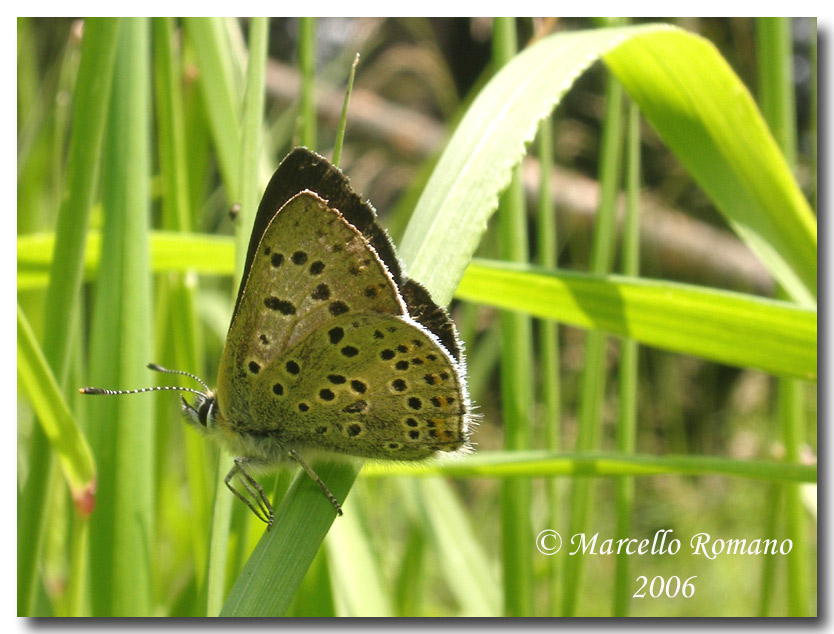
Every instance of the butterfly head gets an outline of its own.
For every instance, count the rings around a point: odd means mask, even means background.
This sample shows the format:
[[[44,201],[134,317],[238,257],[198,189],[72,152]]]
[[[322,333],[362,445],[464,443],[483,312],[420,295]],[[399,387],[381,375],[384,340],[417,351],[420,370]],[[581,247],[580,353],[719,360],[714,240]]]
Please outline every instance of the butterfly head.
[[[218,405],[216,393],[212,391],[208,390],[203,393],[197,392],[193,404],[188,402],[184,396],[181,396],[182,408],[183,415],[189,424],[199,430],[205,432],[213,431],[218,413]]]

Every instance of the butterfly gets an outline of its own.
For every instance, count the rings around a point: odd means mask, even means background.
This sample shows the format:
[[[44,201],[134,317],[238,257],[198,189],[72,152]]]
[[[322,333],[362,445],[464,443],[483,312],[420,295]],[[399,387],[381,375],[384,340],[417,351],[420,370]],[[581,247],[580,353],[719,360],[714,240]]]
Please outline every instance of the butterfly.
[[[226,486],[270,527],[275,519],[272,505],[252,473],[271,471],[288,461],[296,461],[317,484],[341,516],[341,504],[301,455],[315,450],[374,459],[420,460],[441,452],[469,452],[472,415],[465,379],[465,361],[454,323],[445,309],[437,305],[423,286],[405,276],[390,238],[378,223],[374,208],[353,191],[346,176],[325,158],[305,148],[296,148],[283,160],[269,182],[257,212],[246,257],[245,266],[219,368],[216,391],[193,374],[150,364],[149,369],[189,376],[202,384],[204,390],[176,387],[117,390],[82,388],[84,394],[124,394],[171,388],[196,395],[191,402],[181,395],[183,415],[191,426],[218,441],[235,459],[225,479]]]

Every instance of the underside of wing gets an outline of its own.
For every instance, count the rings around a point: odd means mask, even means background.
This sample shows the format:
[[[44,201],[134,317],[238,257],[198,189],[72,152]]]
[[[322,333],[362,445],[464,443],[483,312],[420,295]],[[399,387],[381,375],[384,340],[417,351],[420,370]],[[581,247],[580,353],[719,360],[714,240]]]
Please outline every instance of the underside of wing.
[[[260,371],[316,329],[341,315],[361,313],[404,315],[405,308],[393,280],[376,252],[355,228],[316,194],[306,191],[290,199],[275,215],[265,230],[256,250],[240,293],[239,304],[231,324],[221,362],[218,395],[222,413],[229,421],[246,417],[252,386]]]
[[[306,446],[372,458],[411,460],[425,458],[438,451],[456,451],[468,447],[470,413],[465,383],[457,363],[432,333],[408,317],[366,313],[341,316],[315,331],[262,371],[254,383],[251,415],[263,433],[272,433],[283,443],[298,447]]]
[[[324,157],[303,147],[298,147],[288,154],[280,164],[267,185],[255,218],[243,276],[246,280],[261,238],[276,212],[300,192],[307,190],[314,192],[332,208],[339,210],[346,220],[357,229],[370,244],[384,263],[397,284],[401,283],[400,265],[390,238],[376,221],[376,213],[370,203],[362,199],[352,188],[348,179],[339,168],[333,165]],[[234,312],[238,310],[242,296],[241,286]]]

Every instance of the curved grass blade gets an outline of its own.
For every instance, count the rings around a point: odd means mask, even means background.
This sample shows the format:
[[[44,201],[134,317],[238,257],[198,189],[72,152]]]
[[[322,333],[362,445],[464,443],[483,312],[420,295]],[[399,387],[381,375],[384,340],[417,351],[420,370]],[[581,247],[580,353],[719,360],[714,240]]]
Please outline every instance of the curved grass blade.
[[[84,515],[91,513],[95,504],[96,472],[92,452],[86,439],[72,415],[64,397],[22,310],[18,304],[17,311],[17,364],[21,387],[26,392],[41,425],[56,455],[78,512]]]
[[[645,344],[677,352],[699,356],[727,364],[760,369],[775,374],[817,380],[817,311],[780,301],[684,284],[611,275],[601,276],[564,271],[550,272],[535,268],[478,260],[469,267],[457,291],[457,297],[502,308],[527,312],[535,316],[630,337]]]
[[[633,38],[605,55],[604,60],[640,107],[643,114],[673,151],[720,210],[739,237],[753,250],[795,301],[808,305],[815,305],[817,266],[817,231],[814,216],[789,167],[749,92],[711,42],[699,36],[676,31],[655,34],[646,38]]]
[[[559,34],[543,39],[517,56],[490,81],[464,116],[437,165],[417,205],[400,251],[411,275],[433,289],[440,304],[447,302],[472,256],[503,189],[534,135],[538,121],[548,114],[574,81],[594,60],[603,57],[650,122],[654,124],[734,228],[798,302],[814,304],[816,270],[816,230],[810,210],[743,83],[704,39],[662,24]]]
[[[456,293],[457,297],[588,328],[600,328],[612,333],[631,336],[645,344],[745,367],[754,367],[776,374],[816,380],[816,311],[787,303],[749,295],[671,282],[546,270],[481,260],[468,267]],[[230,274],[233,268],[234,246],[230,237],[153,232],[151,241],[152,271],[194,271],[205,274]],[[48,262],[52,240],[50,235],[41,234],[18,238],[19,285],[25,280],[34,280],[41,265]],[[90,233],[86,250],[91,258],[87,274],[93,274],[100,242],[100,234]]]

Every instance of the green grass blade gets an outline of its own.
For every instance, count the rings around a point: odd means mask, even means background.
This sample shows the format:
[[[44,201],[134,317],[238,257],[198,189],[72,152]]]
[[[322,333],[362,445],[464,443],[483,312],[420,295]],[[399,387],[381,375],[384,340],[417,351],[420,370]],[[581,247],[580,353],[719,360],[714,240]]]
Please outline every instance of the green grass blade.
[[[177,272],[184,273],[191,271],[204,275],[233,275],[235,247],[232,237],[210,234],[191,234],[169,231],[154,231],[151,235],[151,269],[153,273]],[[17,241],[18,274],[17,281],[19,290],[31,290],[45,287],[48,281],[48,267],[54,251],[55,235],[50,233],[40,233],[20,236]],[[94,279],[101,253],[101,232],[89,231],[86,237],[83,272],[86,280]]]
[[[342,109],[336,133],[333,152],[332,163],[337,166],[339,165],[345,134],[347,122],[347,116],[350,98],[351,93],[354,85],[356,69],[359,63],[360,57],[358,51],[351,66],[347,82]]]
[[[195,17],[184,19],[185,30],[195,54],[200,74],[199,82],[226,192],[227,200],[237,202],[240,197],[240,185],[239,181],[241,142],[241,77],[233,62],[234,58],[223,18],[211,18]]]
[[[21,386],[28,397],[38,417],[40,423],[55,453],[77,509],[81,513],[86,515],[92,512],[95,501],[96,473],[93,455],[84,435],[74,418],[28,322],[22,310],[18,304],[17,325],[18,374]]]
[[[191,195],[187,169],[192,156],[187,141],[185,103],[182,84],[182,60],[177,54],[177,25],[174,18],[153,18],[154,73],[156,120],[158,124],[157,141],[162,189],[162,226],[182,236],[192,229],[193,223],[189,207]],[[170,368],[187,368],[199,373],[204,366],[205,346],[196,312],[197,292],[195,280],[182,273],[161,277],[157,286],[156,321],[157,335],[155,361]],[[186,464],[188,498],[193,522],[199,525],[209,525],[212,494],[208,489],[208,467],[202,439],[195,434],[182,434],[182,441],[176,436],[182,430],[163,423],[157,444],[161,454],[164,447],[177,446],[178,454],[176,460]],[[194,565],[194,586],[204,588],[207,568],[208,535],[206,531],[192,531],[185,543],[179,542],[180,547],[191,552]],[[166,493],[181,490],[176,469],[162,468],[159,472],[158,516],[165,516]],[[161,412],[170,412],[170,394],[165,394],[159,400],[166,404]],[[178,505],[176,500],[170,506]]]
[[[790,18],[759,18],[756,23],[760,62],[759,69],[760,100],[763,112],[790,166],[796,167],[796,112],[793,93],[793,66]],[[806,519],[798,485],[789,485],[785,491],[785,507],[783,512],[786,524],[785,533],[794,545],[787,558],[788,586],[787,596],[788,612],[791,616],[808,616],[808,581],[810,577],[808,556]],[[794,380],[782,379],[778,385],[779,415],[787,460],[794,462],[799,460],[802,445],[804,441],[806,421],[803,384]]]
[[[143,386],[148,384],[147,356],[151,348],[150,279],[148,261],[150,130],[149,23],[141,19],[130,19],[121,24],[102,174],[104,207],[106,216],[91,338],[89,383],[96,386],[118,388]],[[154,527],[153,480],[153,421],[151,400],[127,396],[116,398],[88,397],[89,436],[100,466],[100,511],[92,517],[90,543],[94,615],[140,615],[151,614],[151,570],[149,557]]]
[[[539,320],[537,324],[538,338],[538,359],[541,411],[536,422],[544,428],[544,447],[552,451],[559,451],[562,442],[561,389],[560,371],[559,324],[550,320]],[[558,246],[555,210],[552,203],[551,175],[553,167],[553,118],[549,117],[542,121],[538,135],[538,155],[541,173],[539,182],[536,236],[537,264],[546,269],[554,269],[557,263]],[[558,526],[562,516],[557,483],[550,479],[545,483],[547,512],[544,525],[553,527]],[[553,616],[557,614],[560,566],[550,557],[548,564],[549,589],[547,605],[544,615]]]
[[[332,523],[335,517],[334,509],[316,484],[303,472],[297,475],[280,506],[276,510],[275,523],[271,531],[265,532],[232,588],[219,616],[280,616],[285,613]],[[343,503],[359,470],[350,464],[331,462],[313,465],[315,470],[337,498]],[[349,503],[345,508],[345,513],[352,512]]]
[[[791,18],[761,17],[756,19],[755,25],[758,60],[758,102],[763,116],[789,166],[795,167],[797,162],[795,118],[796,114],[795,99],[791,83],[793,79],[792,64]]]
[[[622,166],[622,139],[624,94],[622,86],[610,75],[606,80],[605,109],[601,147],[600,180],[601,195],[594,224],[589,266],[592,273],[603,274],[611,272],[616,234],[616,201],[620,186]],[[585,345],[585,362],[581,378],[576,450],[582,452],[596,450],[600,441],[606,386],[606,336],[602,331],[592,330],[587,335]],[[569,530],[572,535],[587,530],[593,497],[592,482],[582,477],[571,482]],[[586,561],[584,557],[572,557],[566,562],[562,587],[562,616],[574,616],[580,592],[582,575]]]
[[[313,150],[317,149],[317,119],[315,93],[316,59],[317,44],[316,39],[316,17],[299,17],[298,22],[299,27],[298,44],[298,58],[301,81],[299,128],[299,144]]]
[[[504,429],[504,447],[509,450],[529,449],[531,441],[532,380],[532,333],[529,315],[504,311],[500,316],[501,342],[501,393]],[[504,613],[508,616],[522,616],[532,612],[532,562],[530,557],[532,529],[528,510],[532,498],[531,483],[524,479],[502,482],[501,501],[502,563],[504,590]],[[504,261],[528,262],[528,245],[527,216],[520,172],[517,167],[506,191],[501,195],[497,215],[497,230],[499,254]],[[496,18],[493,23],[493,66],[498,69],[510,61],[517,51],[515,18]]]
[[[535,268],[478,260],[469,267],[456,295],[462,299],[520,311],[574,325],[630,337],[644,344],[672,351],[695,355],[727,364],[760,369],[774,374],[816,380],[817,360],[816,311],[785,302],[730,292],[663,281],[563,272],[547,272]]]
[[[640,107],[643,114],[722,212],[738,235],[744,240],[796,301],[808,305],[814,305],[816,294],[817,258],[817,232],[814,217],[793,176],[789,166],[769,131],[750,94],[712,44],[701,37],[677,31],[671,31],[629,40],[605,55],[605,61]]]
[[[623,235],[623,257],[622,272],[629,276],[637,276],[639,272],[640,250],[640,221],[639,204],[640,182],[640,123],[639,110],[633,102],[628,103],[628,113],[626,168],[626,217]],[[624,338],[620,347],[620,359],[618,371],[618,389],[619,401],[616,437],[617,450],[624,455],[633,454],[635,450],[638,424],[638,398],[639,362],[637,342],[630,338]],[[616,482],[616,499],[617,535],[627,535],[631,533],[635,491],[634,480],[623,477]],[[630,586],[631,580],[629,559],[626,553],[618,553],[616,562],[613,615],[618,617],[627,616],[631,597]]]
[[[784,491],[784,505],[781,510],[784,515],[784,534],[793,543],[793,550],[788,554],[786,563],[790,587],[787,592],[788,615],[796,617],[814,615],[809,612],[809,578],[808,541],[806,536],[808,529],[807,513],[800,496],[801,492],[798,484],[789,484]],[[781,432],[787,461],[796,461],[800,459],[807,414],[804,404],[804,386],[797,380],[781,379],[778,392],[778,411],[781,427]]]
[[[369,539],[360,521],[358,505],[351,512],[344,514],[328,533],[326,541],[334,598],[337,609],[337,615],[353,617],[389,617],[394,615],[390,600],[390,596],[386,591],[379,565],[372,553]]]
[[[555,453],[544,450],[510,451],[482,452],[459,461],[437,461],[422,463],[400,463],[393,465],[370,463],[363,469],[362,477],[384,477],[401,476],[430,478],[439,475],[455,478],[492,478],[578,476],[613,477],[625,476],[686,475],[721,475],[767,481],[817,483],[817,465],[733,459],[711,456],[670,455],[662,456],[639,454],[626,455],[598,453],[576,454]]]
[[[439,558],[444,575],[460,606],[462,616],[499,616],[503,614],[502,589],[501,584],[494,573],[490,559],[475,538],[476,532],[472,529],[467,513],[447,483],[437,478],[430,478],[422,482],[404,482],[406,486],[414,492],[419,509],[422,528],[426,530]],[[365,467],[374,469],[372,463]]]
[[[261,191],[261,184],[258,177],[258,161],[262,145],[261,138],[263,134],[262,126],[265,95],[265,75],[267,48],[268,18],[253,18],[250,27],[249,54],[246,75],[246,90],[243,105],[242,146],[240,151],[239,182],[241,187],[240,196],[240,210],[237,222],[240,229],[237,233],[236,270],[242,273],[248,246],[249,234],[253,225]]]
[[[99,172],[99,165],[114,62],[119,19],[93,19],[86,22],[81,63],[73,97],[73,125],[67,164],[67,188],[69,193],[58,216],[55,251],[51,259],[50,284],[47,292],[46,321],[52,325],[44,332],[44,350],[60,381],[63,385],[67,366],[67,357],[72,321],[66,317],[71,314],[81,284],[84,242]]]
[[[212,527],[209,545],[206,615],[212,617],[219,615],[225,602],[225,593],[227,585],[227,569],[230,556],[229,549],[229,538],[233,499],[226,488],[224,482],[225,477],[229,470],[233,458],[221,449],[218,453],[215,487],[214,504],[212,516]]]
[[[188,208],[190,198],[187,171],[188,158],[185,125],[185,116],[181,80],[182,70],[175,54],[176,26],[173,18],[154,18],[153,23],[155,103],[158,125],[158,145],[161,179],[164,184],[162,193],[163,213],[163,227],[169,230],[182,232],[190,230],[191,224]]]

